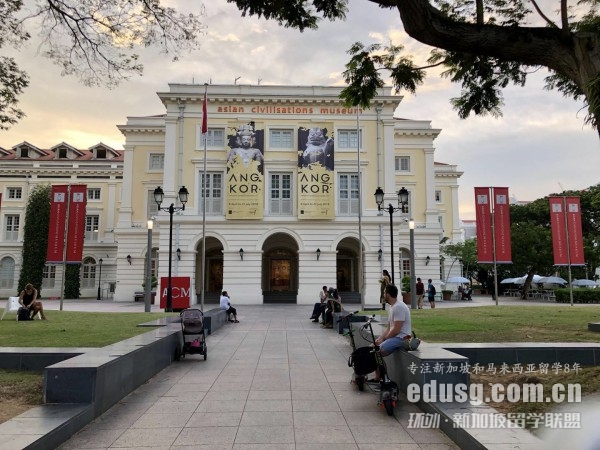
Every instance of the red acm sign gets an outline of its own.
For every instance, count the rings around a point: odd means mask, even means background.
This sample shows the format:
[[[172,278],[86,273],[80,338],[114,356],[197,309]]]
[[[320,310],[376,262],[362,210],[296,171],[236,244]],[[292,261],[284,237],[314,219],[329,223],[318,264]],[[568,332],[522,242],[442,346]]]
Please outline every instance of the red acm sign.
[[[172,293],[172,308],[178,310],[184,309],[190,307],[191,289],[191,282],[190,277],[171,277]],[[165,308],[166,306],[168,285],[169,277],[161,277],[160,286],[160,308]]]

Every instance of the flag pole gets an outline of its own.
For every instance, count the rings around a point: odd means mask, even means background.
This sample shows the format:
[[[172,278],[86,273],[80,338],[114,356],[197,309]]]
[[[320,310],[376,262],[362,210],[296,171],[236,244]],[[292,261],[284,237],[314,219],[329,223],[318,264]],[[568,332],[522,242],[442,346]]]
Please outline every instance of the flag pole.
[[[60,311],[63,311],[63,303],[64,293],[66,274],[66,259],[67,243],[67,239],[69,231],[69,218],[70,210],[71,190],[71,186],[70,182],[67,186],[67,203],[65,225],[64,233],[63,238],[63,257],[62,266],[63,266],[61,283],[60,300],[60,305],[59,307]]]
[[[360,139],[360,116],[359,114],[360,108],[358,104],[356,107],[356,118],[357,140],[357,165],[358,187],[358,221],[359,241],[358,264],[359,282],[358,288],[361,300],[361,310],[364,310],[365,305],[364,284],[363,254],[362,247],[363,249],[362,241],[363,243],[362,234],[362,203],[361,180],[361,170],[360,147],[361,140]]]
[[[204,311],[205,291],[205,286],[206,260],[206,224],[205,219],[206,215],[207,171],[207,133],[208,129],[207,116],[207,91],[208,83],[205,83],[205,89],[203,105],[202,132],[204,139],[204,150],[203,173],[203,180],[201,184],[202,192],[202,250],[201,281],[200,285],[201,289],[201,310]]]
[[[493,257],[493,267],[494,289],[494,293],[495,303],[498,307],[498,300],[497,265],[496,250],[495,227],[495,194],[494,187],[490,187],[490,196],[491,218],[492,249]]]
[[[562,199],[563,197],[563,212],[565,224],[566,250],[567,256],[568,272],[568,276],[570,299],[570,306],[574,306],[573,291],[572,281],[571,260],[570,250],[569,229],[569,223],[567,213],[566,197],[563,193]]]

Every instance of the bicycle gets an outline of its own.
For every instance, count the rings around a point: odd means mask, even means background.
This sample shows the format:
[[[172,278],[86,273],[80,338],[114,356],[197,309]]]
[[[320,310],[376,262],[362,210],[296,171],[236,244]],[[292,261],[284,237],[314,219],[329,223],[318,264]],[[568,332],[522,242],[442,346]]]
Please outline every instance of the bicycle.
[[[393,416],[395,407],[398,399],[398,384],[389,378],[380,350],[380,346],[375,343],[376,341],[372,326],[372,322],[377,322],[373,316],[368,318],[365,324],[358,329],[361,337],[372,344],[371,346],[356,348],[354,337],[350,320],[352,316],[359,311],[356,311],[343,318],[347,321],[349,331],[347,334],[350,338],[353,351],[348,360],[348,366],[354,368],[353,381],[361,392],[364,390],[364,384],[367,382],[366,377],[368,374],[378,370],[380,375],[379,386],[379,397],[378,406],[383,406],[389,416]]]

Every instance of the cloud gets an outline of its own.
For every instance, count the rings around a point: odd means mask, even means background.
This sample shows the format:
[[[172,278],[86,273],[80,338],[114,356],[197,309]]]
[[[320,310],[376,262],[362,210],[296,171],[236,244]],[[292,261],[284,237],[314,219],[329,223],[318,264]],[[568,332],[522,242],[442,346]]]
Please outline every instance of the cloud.
[[[60,68],[36,54],[35,42],[14,55],[31,76],[31,84],[22,97],[20,106],[28,116],[9,131],[0,133],[0,147],[10,147],[25,140],[45,148],[64,141],[81,148],[87,148],[101,141],[116,148],[123,148],[124,138],[115,126],[126,123],[126,117],[160,114],[165,111],[155,92],[168,90],[168,83],[233,83],[236,77],[242,77],[240,82],[251,83],[293,85],[342,85],[342,73],[348,58],[347,51],[355,41],[402,44],[418,61],[425,62],[431,49],[406,36],[396,10],[382,10],[369,2],[351,2],[346,21],[322,21],[318,31],[308,30],[302,33],[259,18],[243,17],[234,4],[213,1],[206,5],[207,34],[198,50],[184,55],[176,63],[153,49],[145,49],[141,55],[145,70],[143,77],[137,77],[113,90],[82,87],[75,78],[60,77]],[[525,88],[510,87],[504,91],[505,101],[502,118],[472,117],[466,120],[459,119],[449,102],[450,98],[459,95],[461,87],[438,77],[440,69],[433,70],[414,96],[401,92],[404,97],[396,110],[399,117],[431,121],[432,127],[442,129],[440,136],[434,141],[436,161],[454,164],[465,174],[459,179],[459,199],[461,216],[466,219],[474,219],[473,186],[508,186],[510,194],[521,200],[532,200],[559,191],[558,181],[567,189],[581,189],[597,183],[600,158],[597,132],[583,125],[582,104],[562,97],[559,93],[543,91],[545,71],[531,75]],[[194,12],[194,3],[182,0],[169,0],[172,4]]]

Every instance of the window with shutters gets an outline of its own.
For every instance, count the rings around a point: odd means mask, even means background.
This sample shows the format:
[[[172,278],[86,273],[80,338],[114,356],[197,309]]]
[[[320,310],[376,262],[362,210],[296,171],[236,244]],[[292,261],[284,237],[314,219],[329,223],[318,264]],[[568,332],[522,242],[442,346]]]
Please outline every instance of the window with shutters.
[[[287,216],[292,215],[292,173],[271,173],[270,176],[269,196],[270,214],[276,216]]]
[[[339,215],[358,215],[359,201],[359,191],[358,174],[339,174],[338,179],[338,199],[339,197],[338,211]]]
[[[406,156],[399,156],[395,158],[395,170],[398,172],[410,172],[411,170],[410,157]]]
[[[6,256],[0,260],[0,288],[12,288],[13,286],[15,274],[15,262],[13,258]]]
[[[149,171],[162,171],[164,168],[164,154],[160,153],[154,153],[149,155]]]
[[[98,242],[99,219],[99,215],[87,215],[85,218],[85,235],[84,239],[89,242]]]
[[[359,136],[356,129],[352,130],[346,130],[342,129],[337,131],[337,137],[336,148],[341,149],[357,149],[358,146],[362,147],[362,130]]]
[[[45,288],[55,288],[56,270],[56,265],[45,265],[43,270],[42,287]]]
[[[82,268],[82,272],[81,288],[94,288],[96,284],[96,266],[97,264],[95,259],[90,257],[86,257],[83,261]]]
[[[20,225],[20,215],[5,215],[5,241],[18,241]]]
[[[293,131],[290,129],[271,129],[269,132],[269,143],[270,147],[275,148],[293,148]]]
[[[204,198],[206,198],[206,215],[221,215],[223,212],[223,174],[220,172],[206,172],[206,184],[204,181],[204,173],[200,173],[200,187],[198,211],[202,215]]]
[[[198,141],[199,142],[198,149],[200,150],[204,149],[204,143],[206,139],[206,147],[216,147],[221,148],[225,147],[225,132],[224,128],[208,128],[207,133],[203,134],[201,132],[201,127],[199,124],[198,129],[199,138]]]

